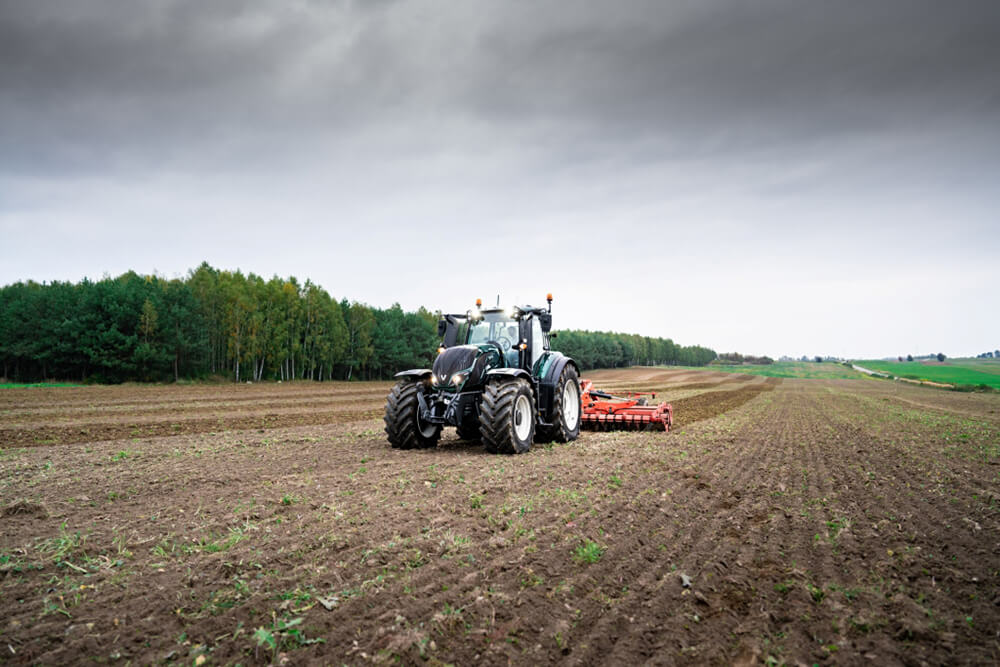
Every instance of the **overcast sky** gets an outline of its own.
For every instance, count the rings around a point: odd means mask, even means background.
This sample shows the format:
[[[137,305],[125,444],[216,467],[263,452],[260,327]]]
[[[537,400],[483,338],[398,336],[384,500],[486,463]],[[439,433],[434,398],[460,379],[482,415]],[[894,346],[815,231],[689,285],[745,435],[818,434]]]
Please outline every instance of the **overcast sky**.
[[[752,354],[870,356],[934,352],[972,356],[1000,344],[1000,2],[881,0],[526,2],[437,1],[272,2],[0,0],[0,282],[74,280],[128,271],[180,277],[204,260],[219,268],[312,279],[334,295],[373,304],[461,311],[475,300],[538,303],[553,291],[555,326],[634,332]]]

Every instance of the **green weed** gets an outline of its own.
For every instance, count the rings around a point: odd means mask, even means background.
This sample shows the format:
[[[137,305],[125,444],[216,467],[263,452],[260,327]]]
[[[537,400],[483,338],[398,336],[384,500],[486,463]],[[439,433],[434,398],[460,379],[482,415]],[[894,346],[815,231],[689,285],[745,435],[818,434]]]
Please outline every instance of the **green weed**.
[[[58,564],[69,562],[71,557],[79,555],[85,555],[85,549],[86,535],[82,535],[79,531],[71,533],[67,531],[67,525],[64,521],[60,527],[59,536],[43,541],[38,548],[44,553],[50,554],[51,560]]]
[[[605,550],[599,545],[593,541],[587,540],[582,544],[577,546],[573,554],[574,560],[580,563],[592,564],[599,562]]]
[[[270,651],[272,655],[272,661],[276,658],[279,650],[290,650],[314,644],[325,643],[323,638],[307,638],[300,626],[303,622],[304,618],[281,618],[274,621],[269,628],[261,626],[256,629],[252,636],[256,643],[255,651],[263,647]]]

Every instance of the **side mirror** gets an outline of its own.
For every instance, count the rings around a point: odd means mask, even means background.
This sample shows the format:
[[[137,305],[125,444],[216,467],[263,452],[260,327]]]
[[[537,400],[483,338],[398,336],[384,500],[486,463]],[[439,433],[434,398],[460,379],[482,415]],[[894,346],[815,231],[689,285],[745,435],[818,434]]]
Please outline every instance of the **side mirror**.
[[[550,313],[540,313],[538,316],[541,328],[543,332],[547,333],[551,330],[552,324],[552,317]]]
[[[437,324],[437,334],[439,337],[444,335],[447,327],[447,323],[445,319],[440,319]]]
[[[558,337],[558,333],[556,332],[552,332],[548,334],[548,337],[551,339],[555,339]]]

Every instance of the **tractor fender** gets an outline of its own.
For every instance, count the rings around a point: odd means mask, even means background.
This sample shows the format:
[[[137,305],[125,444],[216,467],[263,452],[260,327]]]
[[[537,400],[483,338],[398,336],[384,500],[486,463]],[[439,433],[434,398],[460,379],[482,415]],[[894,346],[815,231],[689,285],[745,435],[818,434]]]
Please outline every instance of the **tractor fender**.
[[[404,379],[408,379],[413,381],[417,381],[431,377],[431,370],[427,369],[413,369],[399,372],[394,375],[395,378]]]
[[[525,379],[530,382],[531,378],[530,374],[525,370],[518,368],[495,368],[486,372],[484,376],[484,380],[488,380],[492,378],[506,378],[504,379],[521,378]]]
[[[544,378],[542,378],[540,384],[544,386],[554,387],[562,373],[563,370],[568,363],[576,370],[578,375],[581,373],[579,367],[573,359],[565,355],[561,355],[551,363]]]
[[[552,413],[554,401],[554,396],[555,388],[563,371],[567,364],[573,367],[579,376],[580,370],[575,361],[569,357],[564,355],[559,355],[549,366],[545,377],[541,378],[539,384],[539,410],[543,414],[546,421],[552,421],[553,417]]]

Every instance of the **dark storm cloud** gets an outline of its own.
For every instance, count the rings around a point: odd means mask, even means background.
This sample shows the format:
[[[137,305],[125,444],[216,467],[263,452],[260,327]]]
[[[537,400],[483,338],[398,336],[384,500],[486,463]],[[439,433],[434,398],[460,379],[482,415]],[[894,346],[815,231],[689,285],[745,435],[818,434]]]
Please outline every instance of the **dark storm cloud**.
[[[221,164],[259,152],[278,156],[315,143],[393,131],[422,152],[435,145],[530,142],[547,162],[576,164],[611,154],[642,162],[676,154],[710,156],[823,142],[854,133],[888,133],[957,124],[994,142],[1000,105],[1000,4],[993,2],[689,2],[573,3],[569,12],[565,3],[53,2],[36,1],[0,4],[0,150],[4,172],[124,166]]]

